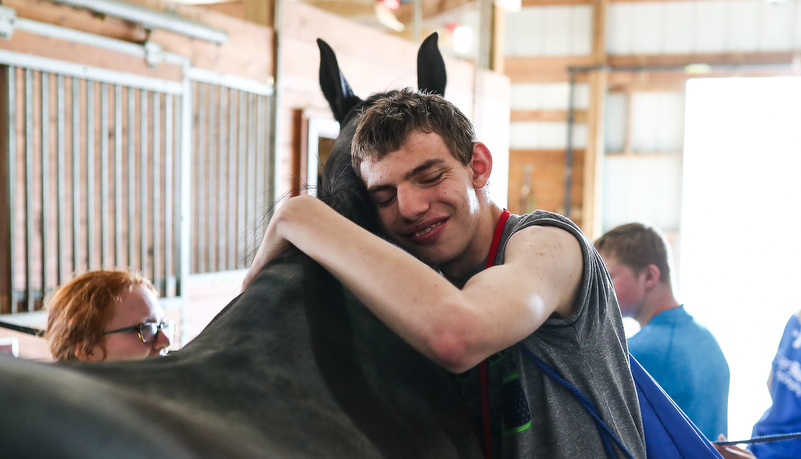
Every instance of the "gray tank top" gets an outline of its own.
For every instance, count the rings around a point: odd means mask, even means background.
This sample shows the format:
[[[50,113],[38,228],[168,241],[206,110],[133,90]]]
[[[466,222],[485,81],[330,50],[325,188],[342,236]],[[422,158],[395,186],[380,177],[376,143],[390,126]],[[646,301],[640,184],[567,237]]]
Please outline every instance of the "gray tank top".
[[[506,245],[513,234],[525,228],[536,225],[558,227],[574,235],[581,245],[584,267],[580,289],[573,312],[568,318],[549,318],[537,331],[522,341],[528,349],[584,393],[595,405],[601,417],[635,458],[646,458],[643,428],[637,396],[628,361],[628,351],[619,308],[608,273],[597,251],[577,226],[565,217],[547,211],[537,211],[521,216],[512,214],[505,225],[495,262],[496,266],[504,262]],[[493,458],[543,458],[547,459],[606,458],[606,453],[598,431],[591,417],[569,392],[527,359],[517,347],[512,347],[489,357],[490,410],[493,451]],[[480,432],[482,428],[481,397],[478,369],[474,368],[456,377],[457,384]],[[455,284],[461,288],[472,275]],[[486,259],[473,273],[479,272],[486,265]],[[616,457],[626,457],[615,446]]]

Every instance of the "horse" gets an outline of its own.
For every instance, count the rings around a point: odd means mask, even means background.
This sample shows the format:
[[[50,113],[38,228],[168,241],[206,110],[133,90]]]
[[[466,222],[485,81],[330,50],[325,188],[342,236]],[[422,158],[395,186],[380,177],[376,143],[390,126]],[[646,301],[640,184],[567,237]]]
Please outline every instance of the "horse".
[[[331,457],[366,458],[477,458],[482,456],[477,434],[447,372],[410,347],[366,309],[332,275],[300,251],[290,248],[264,267],[246,290],[225,307],[191,343],[165,357],[133,362],[67,362],[50,364],[0,357],[0,458],[73,458],[143,457],[196,458]],[[363,101],[355,95],[339,69],[333,50],[323,40],[318,40],[321,55],[320,86],[341,129],[323,173],[317,196],[340,213],[373,232],[381,232],[366,190],[350,165],[350,144],[358,111],[377,97]],[[442,93],[445,86],[445,68],[433,34],[421,45],[418,56],[418,86],[422,89]]]

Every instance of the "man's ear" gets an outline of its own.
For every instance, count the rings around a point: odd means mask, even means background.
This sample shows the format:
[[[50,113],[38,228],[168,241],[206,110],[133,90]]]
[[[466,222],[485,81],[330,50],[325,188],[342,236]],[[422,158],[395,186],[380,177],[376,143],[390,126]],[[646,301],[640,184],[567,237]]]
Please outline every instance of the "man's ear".
[[[645,284],[646,288],[652,288],[660,282],[661,278],[661,270],[654,264],[649,264],[644,268],[642,272],[645,277]]]
[[[82,342],[76,345],[75,354],[76,358],[81,361],[87,361],[91,362],[102,361],[104,358],[104,352],[100,348],[100,346],[95,346],[91,348],[87,349]]]
[[[480,142],[474,142],[471,161],[469,165],[472,171],[472,181],[474,188],[479,189],[483,188],[488,183],[492,168],[492,156],[486,145]]]

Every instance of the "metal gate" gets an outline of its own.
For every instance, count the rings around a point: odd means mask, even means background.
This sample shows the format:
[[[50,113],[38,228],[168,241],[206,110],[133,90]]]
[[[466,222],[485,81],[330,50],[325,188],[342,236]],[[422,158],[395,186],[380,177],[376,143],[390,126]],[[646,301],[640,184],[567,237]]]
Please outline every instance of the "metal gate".
[[[273,155],[270,147],[272,87],[252,81],[186,68],[183,82],[161,80],[0,50],[0,208],[0,314],[41,310],[43,297],[58,285],[87,270],[115,268],[137,269],[153,281],[165,303],[177,299],[182,306],[189,273],[214,272],[246,267],[263,230],[261,225],[273,200]]]

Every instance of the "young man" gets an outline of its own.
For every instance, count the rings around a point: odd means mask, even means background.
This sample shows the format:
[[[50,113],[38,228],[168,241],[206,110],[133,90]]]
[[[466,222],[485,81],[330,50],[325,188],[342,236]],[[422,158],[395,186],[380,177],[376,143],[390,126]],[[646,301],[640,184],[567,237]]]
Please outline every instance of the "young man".
[[[597,240],[595,244],[609,270],[623,315],[636,319],[643,328],[627,341],[631,353],[710,440],[715,441],[720,434],[727,435],[727,414],[729,379],[729,369],[724,355],[718,343],[709,330],[694,320],[676,299],[671,279],[671,264],[670,247],[663,234],[655,228],[639,223],[631,223],[614,228]]]
[[[495,231],[504,211],[490,200],[487,188],[493,160],[486,146],[476,141],[472,124],[457,108],[440,97],[405,90],[392,92],[362,113],[352,146],[354,168],[367,186],[383,229],[395,246],[353,224],[313,197],[303,196],[288,200],[274,215],[244,285],[287,244],[293,244],[331,272],[380,319],[417,350],[455,374],[481,431],[483,426],[477,365],[489,357],[489,389],[493,457],[536,457],[549,458],[607,457],[594,421],[570,393],[523,356],[517,342],[524,345],[583,392],[594,403],[603,420],[636,458],[645,458],[645,446],[637,397],[628,365],[628,355],[620,313],[600,257],[575,225],[557,214],[539,212],[524,216],[511,215],[503,228],[493,268],[484,269]]]

